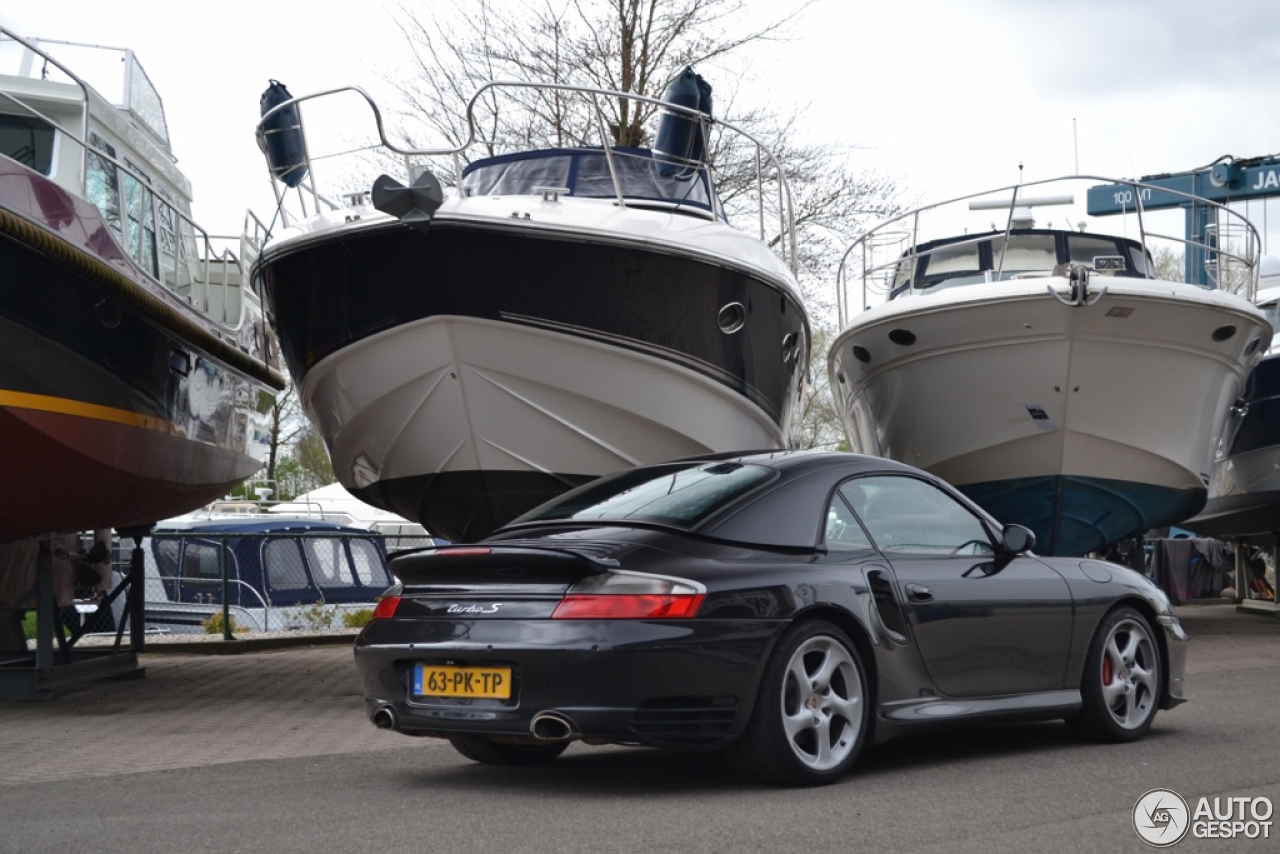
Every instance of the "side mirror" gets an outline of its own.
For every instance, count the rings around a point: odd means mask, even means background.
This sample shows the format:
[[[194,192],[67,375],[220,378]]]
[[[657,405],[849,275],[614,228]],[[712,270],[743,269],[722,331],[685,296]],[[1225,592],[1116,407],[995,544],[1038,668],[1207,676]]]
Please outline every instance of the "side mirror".
[[[1015,524],[1006,524],[1002,532],[1002,546],[1009,554],[1019,554],[1031,550],[1035,544],[1035,535],[1031,530],[1023,526]]]

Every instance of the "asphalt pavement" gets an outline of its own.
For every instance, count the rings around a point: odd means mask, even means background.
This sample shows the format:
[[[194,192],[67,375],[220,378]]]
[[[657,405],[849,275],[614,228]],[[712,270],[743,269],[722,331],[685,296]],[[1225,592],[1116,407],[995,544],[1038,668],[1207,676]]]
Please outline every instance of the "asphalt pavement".
[[[1080,744],[1058,723],[995,726],[899,740],[866,751],[853,773],[834,786],[807,790],[773,789],[739,781],[713,757],[613,747],[574,746],[553,765],[539,769],[492,768],[469,763],[443,742],[379,731],[367,722],[348,645],[306,645],[234,655],[144,653],[145,679],[90,682],[62,688],[52,700],[0,703],[0,852],[77,851],[557,851],[877,852],[1148,851],[1131,827],[1134,802],[1149,789],[1166,786],[1188,797],[1264,796],[1280,805],[1280,619],[1238,614],[1229,604],[1182,608],[1181,617],[1193,639],[1188,663],[1188,704],[1160,715],[1145,740],[1121,747]],[[1184,839],[1177,851],[1275,851],[1274,833],[1269,840]]]

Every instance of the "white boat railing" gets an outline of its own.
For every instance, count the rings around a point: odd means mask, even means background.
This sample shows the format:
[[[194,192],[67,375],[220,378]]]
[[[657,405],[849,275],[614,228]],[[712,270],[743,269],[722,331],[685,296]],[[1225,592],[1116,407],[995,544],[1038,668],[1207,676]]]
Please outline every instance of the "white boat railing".
[[[1115,228],[1085,230],[1083,221],[1079,225],[1080,233],[1105,237],[1129,237],[1126,219],[1136,218],[1135,240],[1140,244],[1148,269],[1140,272],[1143,278],[1155,278],[1152,243],[1164,241],[1203,258],[1203,271],[1212,288],[1234,293],[1252,302],[1257,291],[1261,243],[1257,230],[1247,218],[1229,207],[1198,196],[1134,180],[1088,175],[1072,175],[1023,183],[959,197],[917,208],[885,221],[860,237],[844,253],[837,273],[836,296],[840,326],[845,326],[856,314],[871,307],[873,298],[886,299],[916,290],[916,274],[921,262],[939,253],[948,253],[981,243],[992,242],[992,254],[1000,253],[1000,267],[985,271],[986,280],[1048,276],[1059,272],[1054,269],[1007,272],[1002,268],[1015,230],[1030,227],[1017,222],[1018,210],[1039,204],[1071,204],[1075,196],[1056,196],[1045,200],[1027,196],[1026,190],[1073,182],[1090,185],[1113,184],[1129,187],[1135,201],[1133,210],[1119,215],[1123,226],[1118,234]],[[1177,197],[1212,214],[1202,238],[1156,232],[1150,226],[1150,211],[1144,210],[1143,201],[1154,193]],[[954,211],[965,202],[969,210],[1007,210],[1004,224],[978,234],[925,248],[920,245],[946,236],[971,234]],[[940,220],[948,223],[945,230],[935,230],[927,237],[922,237],[926,217],[935,225]],[[1076,232],[1069,224],[1063,230]]]
[[[62,174],[52,180],[79,197],[94,202],[113,233],[123,254],[145,275],[217,325],[229,331],[239,330],[245,319],[242,268],[236,255],[228,250],[217,251],[211,235],[170,202],[132,163],[90,143],[90,119],[99,102],[144,138],[157,132],[144,129],[129,113],[117,109],[93,87],[33,41],[27,40],[0,26],[0,53],[10,41],[27,53],[15,75],[43,80],[51,65],[81,89],[83,105],[78,128],[74,130],[44,112],[27,96],[0,88],[0,111],[8,104],[56,129],[60,136],[80,147],[78,179],[70,183]],[[89,185],[93,174],[109,176],[104,185],[109,194],[96,198]],[[129,53],[124,49],[68,42],[47,42],[69,46]],[[30,56],[39,57],[44,66],[38,79]]]
[[[305,179],[294,189],[300,216],[287,211],[286,196],[289,190],[273,173],[272,180],[280,222],[286,227],[326,210],[334,213],[347,207],[334,198],[365,199],[369,190],[363,188],[327,195],[319,191],[314,170],[317,161],[361,153],[380,148],[403,160],[406,175],[411,181],[423,169],[423,160],[445,159],[449,165],[435,174],[457,193],[463,185],[463,171],[475,149],[494,145],[478,131],[477,104],[490,93],[532,90],[581,97],[594,117],[594,133],[607,160],[615,192],[614,202],[621,207],[635,206],[637,201],[626,196],[615,159],[627,153],[614,139],[601,99],[625,100],[679,115],[697,123],[703,136],[704,151],[712,151],[711,133],[733,133],[744,142],[748,168],[754,171],[754,211],[759,239],[771,247],[794,273],[798,270],[794,199],[787,176],[777,157],[759,139],[741,127],[691,108],[643,95],[574,85],[512,81],[494,81],[484,84],[472,97],[466,107],[468,138],[456,147],[421,149],[397,145],[388,139],[382,112],[373,98],[359,86],[345,86],[291,98],[264,113],[257,129],[260,147],[266,148],[266,126],[276,115],[297,107],[298,129],[306,139],[302,104],[347,92],[354,93],[364,100],[372,112],[378,142],[371,146],[359,146],[330,154],[312,155],[309,145],[304,147]],[[716,175],[726,171],[705,161],[681,164],[696,173],[708,188],[716,188]],[[718,192],[711,195],[711,215],[725,217]],[[248,223],[260,236],[249,243],[261,247],[260,218],[254,217],[255,223]],[[776,232],[769,224],[777,217]],[[491,151],[483,151],[482,157],[493,156]]]

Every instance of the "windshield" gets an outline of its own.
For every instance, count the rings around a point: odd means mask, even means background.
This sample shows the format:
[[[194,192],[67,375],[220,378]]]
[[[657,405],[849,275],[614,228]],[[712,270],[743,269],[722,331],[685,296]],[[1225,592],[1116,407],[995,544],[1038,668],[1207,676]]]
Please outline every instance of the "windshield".
[[[692,462],[668,464],[623,472],[589,483],[535,509],[515,520],[512,524],[557,520],[581,520],[642,521],[691,528],[737,498],[772,478],[773,471],[764,467],[733,462]]]
[[[464,188],[467,195],[517,195],[534,194],[553,189],[578,197],[613,198],[619,193],[628,200],[650,200],[679,205],[688,205],[707,210],[711,208],[707,179],[703,173],[681,178],[662,177],[651,152],[645,149],[613,148],[607,158],[603,149],[553,149],[500,156],[472,163],[464,171]]]

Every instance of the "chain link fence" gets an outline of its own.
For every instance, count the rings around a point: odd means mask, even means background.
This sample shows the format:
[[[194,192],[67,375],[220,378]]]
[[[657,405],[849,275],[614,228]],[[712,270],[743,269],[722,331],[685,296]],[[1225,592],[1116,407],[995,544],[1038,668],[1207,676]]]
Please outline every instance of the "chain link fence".
[[[307,528],[267,531],[203,529],[158,530],[141,540],[146,631],[176,634],[219,634],[228,639],[255,632],[314,631],[360,627],[368,618],[379,596],[395,582],[387,570],[386,556],[389,552],[432,545],[430,536],[389,536],[358,529],[318,530]],[[114,551],[112,588],[128,575],[136,551],[133,540],[119,540]],[[123,617],[123,598],[114,602],[109,615],[97,609],[83,615],[86,622],[96,620],[100,625],[86,627],[96,631],[113,631]]]

